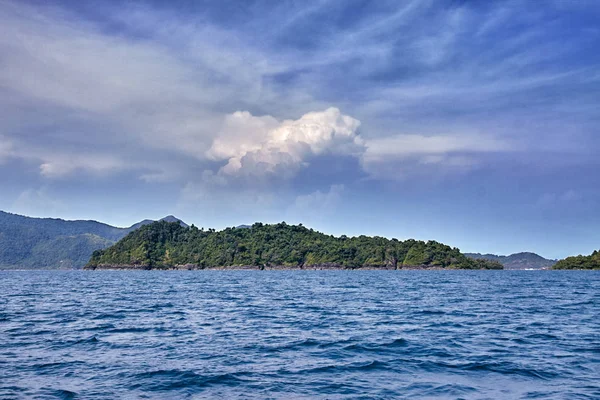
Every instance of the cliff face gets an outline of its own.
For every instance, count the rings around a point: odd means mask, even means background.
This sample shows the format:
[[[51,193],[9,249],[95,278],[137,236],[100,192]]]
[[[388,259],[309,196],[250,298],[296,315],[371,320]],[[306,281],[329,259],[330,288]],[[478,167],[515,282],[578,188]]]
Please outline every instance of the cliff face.
[[[375,269],[398,269],[411,266],[423,266],[429,268],[486,269],[502,269],[501,265],[490,261],[467,259],[459,250],[434,241],[425,242],[412,240],[401,241],[379,237],[335,237],[308,229],[300,225],[296,226],[283,223],[271,225],[257,223],[248,228],[228,228],[222,231],[200,230],[194,227],[186,228],[178,224],[163,221],[145,226],[127,236],[112,247],[94,253],[88,264],[89,268],[113,268],[158,269],[179,268],[212,269]]]

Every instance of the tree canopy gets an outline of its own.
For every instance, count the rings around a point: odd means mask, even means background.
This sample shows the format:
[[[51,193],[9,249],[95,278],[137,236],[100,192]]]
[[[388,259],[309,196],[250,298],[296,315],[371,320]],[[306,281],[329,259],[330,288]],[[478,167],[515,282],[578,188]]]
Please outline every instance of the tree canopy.
[[[568,257],[564,259],[557,262],[552,268],[555,269],[600,269],[600,251],[594,251],[591,255],[587,256],[580,255],[576,256]]]
[[[178,265],[192,265],[198,268],[209,268],[239,266],[269,267],[276,266],[295,268],[325,264],[334,264],[343,268],[357,268],[372,267],[401,268],[405,266],[416,266],[463,269],[502,269],[502,264],[486,260],[474,260],[466,257],[457,249],[434,241],[400,240],[365,236],[352,237],[327,235],[299,225],[256,223],[250,227],[227,228],[221,231],[199,229],[193,225],[187,228],[175,223],[160,221],[143,227],[129,234],[113,246],[93,253],[87,268],[93,268],[110,265],[144,266],[150,268],[165,268]]]

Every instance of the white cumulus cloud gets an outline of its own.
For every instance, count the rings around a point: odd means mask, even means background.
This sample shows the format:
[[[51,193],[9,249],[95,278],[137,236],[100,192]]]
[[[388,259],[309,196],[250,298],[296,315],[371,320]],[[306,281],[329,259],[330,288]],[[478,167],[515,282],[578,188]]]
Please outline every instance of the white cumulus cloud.
[[[247,112],[237,112],[226,117],[222,131],[213,142],[206,155],[213,160],[227,161],[226,165],[219,170],[219,174],[233,176],[264,176],[269,174],[292,176],[300,168],[308,164],[310,157],[329,153],[339,155],[360,155],[364,150],[364,141],[357,132],[361,122],[350,116],[342,114],[338,108],[329,108],[323,111],[307,113],[297,120],[285,120],[280,122],[271,116],[256,117]]]

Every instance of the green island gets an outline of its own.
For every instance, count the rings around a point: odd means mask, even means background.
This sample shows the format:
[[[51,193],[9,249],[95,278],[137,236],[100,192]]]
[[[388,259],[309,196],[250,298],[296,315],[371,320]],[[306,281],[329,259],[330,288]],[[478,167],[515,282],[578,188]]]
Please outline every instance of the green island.
[[[435,241],[400,240],[365,236],[351,237],[343,236],[337,237],[318,232],[300,225],[256,223],[249,227],[228,228],[221,231],[199,229],[195,226],[185,227],[176,222],[159,221],[142,227],[130,233],[111,247],[95,251],[85,268],[90,269],[503,269],[502,265],[495,261],[471,259],[462,254],[459,250]]]
[[[591,255],[585,256],[581,255],[568,257],[564,259],[557,262],[551,269],[570,270],[576,269],[581,270],[600,270],[600,251],[594,251]]]

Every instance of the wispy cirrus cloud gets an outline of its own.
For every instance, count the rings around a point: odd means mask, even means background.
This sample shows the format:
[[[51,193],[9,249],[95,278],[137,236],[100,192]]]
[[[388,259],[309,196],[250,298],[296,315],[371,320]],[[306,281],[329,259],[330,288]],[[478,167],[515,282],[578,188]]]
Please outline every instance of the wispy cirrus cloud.
[[[571,109],[544,92],[558,85],[598,85],[598,76],[590,66],[569,62],[567,66],[551,61],[577,53],[577,46],[555,46],[560,37],[547,34],[554,26],[539,9],[515,2],[498,6],[436,8],[427,1],[411,1],[402,6],[382,2],[363,15],[345,15],[328,28],[328,35],[312,35],[310,43],[291,40],[347,7],[336,2],[322,2],[299,8],[275,7],[269,21],[283,20],[269,31],[259,30],[261,5],[246,10],[258,17],[234,27],[212,20],[209,8],[202,24],[175,11],[159,10],[142,3],[126,6],[127,17],[106,8],[93,21],[59,6],[38,7],[4,0],[0,5],[0,17],[5,35],[0,40],[3,68],[0,82],[7,95],[3,100],[3,123],[8,129],[14,156],[39,161],[40,171],[46,177],[66,176],[76,171],[103,171],[136,170],[141,179],[155,181],[187,176],[200,168],[232,173],[281,166],[292,171],[305,161],[305,151],[291,142],[308,144],[309,153],[319,153],[309,138],[278,139],[272,136],[279,122],[291,130],[291,121],[307,113],[319,113],[333,103],[342,106],[348,118],[362,121],[361,140],[371,145],[361,159],[366,166],[420,153],[420,145],[446,141],[461,143],[472,139],[470,152],[478,151],[480,140],[495,141],[498,150],[509,151],[503,143],[522,133],[497,127],[522,112],[509,107],[509,103],[529,102],[527,113],[538,118],[550,109],[564,113],[590,108],[594,100],[577,96],[570,101]],[[487,133],[482,138],[446,134],[448,123],[456,125],[455,115],[460,113],[463,126],[452,126],[454,131],[473,127]],[[426,160],[466,165],[466,158],[430,156]],[[239,135],[236,146],[230,145],[232,124],[237,117]],[[88,153],[93,147],[97,160],[86,163],[86,156],[70,157],[71,152]],[[396,150],[384,156],[376,147],[389,145]],[[99,20],[120,26],[111,33]],[[481,115],[483,109],[496,112],[492,118]],[[539,134],[530,131],[528,142],[535,142]],[[227,159],[227,165],[215,167],[212,162]],[[178,154],[185,161],[177,165],[171,161]],[[251,111],[244,120],[236,110]],[[437,23],[418,24],[425,17]],[[399,29],[408,35],[389,35]],[[349,100],[358,95],[367,101]],[[52,159],[40,155],[52,151]],[[421,156],[413,167],[424,163]],[[488,120],[496,120],[491,130]]]
[[[35,189],[28,189],[20,193],[12,205],[12,209],[16,212],[26,215],[37,216],[43,216],[59,214],[67,209],[67,205],[62,201],[58,199],[51,193],[49,191],[47,186],[43,186]]]
[[[467,171],[476,167],[485,155],[491,153],[496,153],[525,151],[526,149],[516,143],[489,135],[479,134],[457,134],[447,133],[443,135],[428,136],[411,134],[390,136],[367,141],[366,150],[361,157],[361,163],[364,169],[374,178],[378,179],[401,180],[407,179],[411,174],[419,174],[419,169],[428,174],[446,174],[450,172],[456,172]]]
[[[138,194],[175,193],[160,206],[167,208],[178,202],[189,210],[233,208],[258,217],[267,207],[273,215],[286,212],[303,195],[324,203],[330,195],[347,205],[359,190],[374,194],[389,181],[428,182],[442,192],[443,178],[452,176],[469,188],[487,181],[506,185],[519,165],[524,182],[512,191],[520,199],[520,188],[539,186],[531,197],[574,189],[578,194],[586,183],[582,177],[597,167],[600,80],[598,51],[600,7],[593,2],[549,2],[544,8],[530,1],[490,2],[378,1],[246,2],[225,8],[222,2],[87,2],[0,0],[0,177],[15,184],[12,200],[23,191],[21,182],[37,187],[44,184],[67,205],[76,180],[81,194],[100,185],[116,197],[127,197],[126,188],[135,187]],[[567,170],[569,187],[549,190],[550,181]],[[344,196],[331,188],[344,184]],[[479,181],[472,181],[477,174],[488,174]]]
[[[119,171],[131,165],[126,165],[122,160],[117,157],[111,157],[108,155],[91,153],[89,154],[54,154],[42,155],[38,158],[43,161],[40,167],[40,172],[43,177],[52,179],[63,178],[68,178],[73,174],[80,172],[104,175]]]
[[[160,21],[164,31],[152,32],[154,36],[146,39],[108,33],[99,26],[59,7],[35,7],[25,4],[3,1],[0,5],[0,20],[4,29],[0,44],[2,63],[0,84],[4,93],[1,114],[3,127],[14,144],[14,156],[32,161],[45,152],[52,154],[39,157],[40,171],[44,176],[53,177],[70,174],[75,170],[111,170],[161,168],[161,160],[150,163],[143,161],[148,157],[159,158],[164,151],[202,159],[229,107],[244,103],[238,101],[239,96],[252,99],[265,92],[261,86],[261,68],[247,68],[247,60],[261,58],[258,53],[239,52],[237,47],[222,46],[228,35],[215,28],[208,27],[191,32],[189,27],[178,27],[176,21]],[[156,16],[142,7],[128,28],[144,30]],[[170,46],[174,35],[184,40],[185,48],[175,49]],[[95,159],[77,154],[92,150],[96,153]]]
[[[1,163],[11,155],[12,147],[12,143],[5,137],[1,135],[0,136],[0,163]]]
[[[325,191],[317,190],[311,193],[299,195],[295,199],[292,205],[288,211],[289,215],[294,219],[301,221],[314,222],[315,219],[322,218],[324,214],[332,213],[341,202],[342,204],[345,187],[343,184],[333,184]]]

